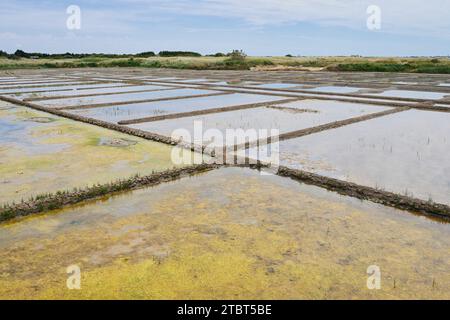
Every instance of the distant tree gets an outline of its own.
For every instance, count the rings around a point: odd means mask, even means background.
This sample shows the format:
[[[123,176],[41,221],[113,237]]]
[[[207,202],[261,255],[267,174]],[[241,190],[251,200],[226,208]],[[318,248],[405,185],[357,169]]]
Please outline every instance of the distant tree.
[[[294,55],[288,54],[284,57],[294,57],[292,56]]]
[[[0,50],[0,57],[8,57],[8,53],[4,51]]]
[[[148,57],[154,57],[155,55],[156,54],[152,51],[147,51],[149,52],[142,52],[134,55],[137,57],[147,58]]]
[[[160,57],[174,57],[178,56],[193,57],[200,57],[202,56],[200,53],[187,51],[160,51],[159,54]]]
[[[13,54],[17,57],[24,58],[29,58],[30,56],[31,55],[27,53],[22,50],[15,50],[17,51]]]
[[[223,53],[219,52],[213,55],[215,57],[223,57],[227,56]]]
[[[230,60],[237,61],[243,61],[245,60],[247,56],[243,51],[244,50],[233,50],[232,52],[228,54]]]

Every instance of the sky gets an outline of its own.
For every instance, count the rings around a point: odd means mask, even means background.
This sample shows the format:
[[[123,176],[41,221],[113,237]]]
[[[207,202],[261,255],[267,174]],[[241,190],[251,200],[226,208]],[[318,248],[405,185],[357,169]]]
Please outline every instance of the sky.
[[[146,51],[177,50],[194,51],[206,54],[242,49],[249,55],[272,56],[289,54],[307,56],[348,55],[379,56],[427,56],[450,55],[450,0],[230,0],[84,0],[58,1],[28,0],[8,0],[0,2],[0,49],[11,53],[18,49],[30,52],[61,53],[65,52],[86,53],[134,53]],[[75,17],[66,11],[71,4],[80,7],[80,29],[68,29],[67,20]],[[367,20],[379,22],[379,28],[368,28]],[[381,14],[374,16],[373,9],[366,11],[374,4]]]

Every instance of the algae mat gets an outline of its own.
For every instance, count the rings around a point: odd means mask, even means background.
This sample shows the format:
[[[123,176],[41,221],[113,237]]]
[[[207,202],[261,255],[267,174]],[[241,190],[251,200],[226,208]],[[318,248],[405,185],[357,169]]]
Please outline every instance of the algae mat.
[[[44,298],[73,299],[83,298],[180,299],[292,299],[309,298],[313,299],[450,298],[449,224],[442,224],[404,212],[342,196],[277,176],[261,176],[257,171],[239,168],[223,168],[211,172],[146,189],[139,190],[2,225],[0,231],[0,298]],[[81,271],[81,290],[67,290],[66,267],[77,264]],[[381,271],[381,290],[367,289],[367,267],[378,265]]]
[[[120,178],[127,178],[135,174],[145,175],[157,171],[174,168],[171,158],[171,147],[166,145],[119,133],[98,127],[58,117],[23,107],[16,107],[10,104],[1,103],[0,111],[0,203],[25,200],[32,196],[44,193],[70,189],[77,187],[85,187],[89,185],[114,181]]]

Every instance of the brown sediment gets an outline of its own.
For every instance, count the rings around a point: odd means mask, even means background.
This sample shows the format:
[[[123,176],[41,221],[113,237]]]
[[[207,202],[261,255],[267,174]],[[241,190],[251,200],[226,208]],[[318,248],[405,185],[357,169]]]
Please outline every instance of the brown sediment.
[[[83,189],[75,189],[72,191],[61,191],[50,194],[39,195],[27,201],[16,204],[4,205],[0,210],[0,221],[4,221],[37,213],[61,208],[65,206],[74,204],[119,192],[134,190],[140,188],[154,186],[163,183],[179,179],[179,178],[209,171],[219,167],[218,165],[212,164],[201,164],[180,168],[174,169],[156,173],[146,176],[136,176],[123,180],[119,180],[111,183],[94,185]]]
[[[299,108],[289,107],[285,107],[274,105],[265,106],[268,108],[294,113],[319,113],[320,111],[312,109]]]
[[[377,203],[418,214],[444,219],[450,221],[450,206],[430,201],[426,201],[390,192],[356,184],[307,172],[301,170],[288,168],[281,165],[278,169],[278,175],[291,178],[307,184],[315,185],[340,194],[349,196],[364,200],[368,200]]]
[[[272,107],[271,105],[275,103],[279,104],[282,103],[288,103],[297,101],[300,99],[287,99],[277,101],[256,103],[239,105],[233,106],[214,108],[210,109],[187,112],[156,116],[147,117],[135,119],[119,121],[118,124],[123,125],[136,124],[141,123],[180,118],[194,116],[210,114],[225,112],[262,107]]]
[[[137,93],[148,92],[162,91],[175,90],[180,88],[178,87],[169,87],[171,88],[155,89],[140,90],[128,91],[117,92],[99,93],[86,94],[74,95],[68,95],[45,97],[45,96],[34,98],[27,98],[23,100],[25,101],[31,101],[52,100],[62,99],[79,98],[86,97],[101,96],[105,96],[119,94]],[[115,88],[121,88],[119,87],[111,87],[112,89]],[[100,89],[98,88],[91,88],[94,89]]]
[[[217,92],[219,93],[202,94],[186,96],[180,96],[170,97],[151,99],[135,100],[127,101],[123,101],[108,103],[92,104],[86,105],[66,106],[53,108],[59,110],[68,110],[85,109],[89,109],[103,107],[121,105],[144,103],[164,101],[177,100],[189,98],[197,98],[224,95],[233,94],[229,92]]]
[[[127,147],[132,145],[136,145],[138,142],[133,140],[121,138],[100,138],[98,145],[102,146],[119,147]]]
[[[56,119],[55,118],[47,117],[32,117],[25,120],[26,121],[27,121],[39,123],[48,123],[56,121]]]

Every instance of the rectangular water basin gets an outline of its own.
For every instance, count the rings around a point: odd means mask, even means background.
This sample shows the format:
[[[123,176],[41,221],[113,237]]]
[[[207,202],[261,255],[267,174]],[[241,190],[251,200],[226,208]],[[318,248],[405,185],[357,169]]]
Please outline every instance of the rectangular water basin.
[[[143,123],[130,125],[130,127],[160,134],[170,136],[178,129],[185,129],[189,131],[193,137],[195,124],[201,124],[203,132],[209,129],[219,130],[225,137],[226,129],[241,129],[245,130],[254,129],[256,130],[265,129],[270,133],[270,129],[277,129],[281,134],[312,127],[336,121],[372,113],[384,111],[390,108],[360,104],[338,102],[334,101],[304,100],[285,104],[276,104],[272,107],[263,107],[197,116]],[[229,145],[235,143],[225,142]]]
[[[190,89],[178,89],[180,90],[158,91],[152,92],[132,93],[101,96],[87,97],[76,98],[60,99],[44,100],[40,101],[40,104],[48,107],[80,106],[85,105],[89,105],[120,102],[157,99],[166,98],[188,96],[196,95],[217,93],[217,91]]]
[[[245,94],[230,94],[225,95],[197,98],[189,98],[178,100],[174,100],[155,102],[134,104],[96,108],[83,110],[71,110],[70,112],[79,115],[100,120],[116,123],[120,121],[140,118],[189,112],[217,108],[247,104],[275,101],[281,98],[261,95]]]
[[[304,170],[326,176],[384,190],[450,205],[450,114],[446,113],[413,110],[386,116],[307,136],[280,142],[280,164],[286,166]]]

